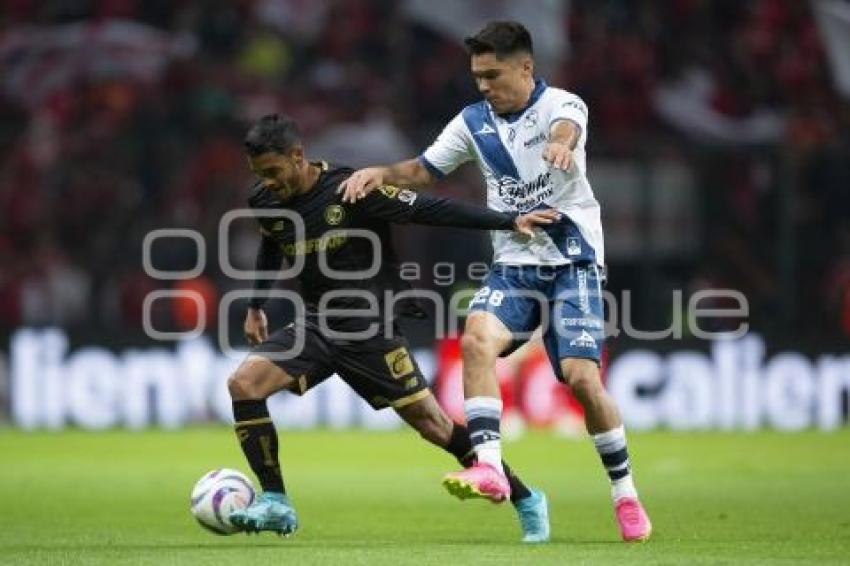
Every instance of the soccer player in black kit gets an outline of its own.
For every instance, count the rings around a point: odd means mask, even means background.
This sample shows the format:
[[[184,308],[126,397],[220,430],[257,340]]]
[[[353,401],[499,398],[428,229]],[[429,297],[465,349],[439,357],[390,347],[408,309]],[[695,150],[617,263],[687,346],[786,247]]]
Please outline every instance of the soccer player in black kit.
[[[304,260],[298,276],[305,315],[269,335],[261,297],[274,281],[258,278],[245,320],[245,333],[254,348],[230,378],[227,385],[232,398],[236,433],[246,458],[264,490],[252,505],[229,516],[231,522],[245,532],[273,531],[283,535],[294,532],[298,526],[295,510],[286,492],[278,458],[278,439],[265,400],[276,391],[287,390],[299,395],[336,373],[376,410],[390,406],[426,440],[446,450],[465,466],[473,464],[472,447],[465,427],[451,421],[435,401],[393,317],[423,315],[414,301],[388,298],[408,288],[400,277],[390,234],[390,223],[411,223],[496,230],[516,230],[530,235],[532,226],[548,223],[557,218],[557,212],[546,210],[520,215],[500,212],[386,186],[354,204],[342,202],[336,187],[353,172],[351,168],[308,160],[294,120],[278,114],[265,116],[250,128],[244,140],[250,166],[259,179],[250,192],[249,207],[258,211],[288,210],[302,218],[302,227],[285,215],[257,218],[262,236],[257,259],[257,271],[278,271],[284,258],[290,263]],[[524,534],[549,528],[546,501],[539,490],[527,487],[505,466],[511,485],[511,497]],[[330,276],[327,267],[338,272],[365,271],[374,266],[377,252],[378,267],[354,280]],[[345,230],[366,230],[378,236],[380,251],[367,238]]]

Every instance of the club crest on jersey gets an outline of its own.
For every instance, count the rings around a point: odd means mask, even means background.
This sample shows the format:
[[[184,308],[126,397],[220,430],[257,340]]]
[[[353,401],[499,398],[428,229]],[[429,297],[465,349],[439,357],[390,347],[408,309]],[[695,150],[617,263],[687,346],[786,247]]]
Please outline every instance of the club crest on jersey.
[[[345,212],[341,205],[332,204],[326,208],[324,214],[324,218],[327,224],[335,226],[340,224],[344,218]]]
[[[383,185],[377,189],[382,193],[382,194],[388,198],[395,198],[399,194],[400,190],[398,187],[391,185]]]
[[[536,109],[531,109],[526,115],[523,122],[525,128],[530,129],[537,125],[539,119],[538,114]]]

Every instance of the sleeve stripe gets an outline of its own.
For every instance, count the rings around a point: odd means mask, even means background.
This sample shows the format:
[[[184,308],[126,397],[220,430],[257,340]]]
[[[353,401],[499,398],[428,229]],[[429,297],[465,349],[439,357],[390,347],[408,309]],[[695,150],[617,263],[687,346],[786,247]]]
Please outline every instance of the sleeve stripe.
[[[431,163],[423,154],[418,157],[419,162],[428,170],[431,175],[438,179],[444,178],[447,175],[444,173]]]

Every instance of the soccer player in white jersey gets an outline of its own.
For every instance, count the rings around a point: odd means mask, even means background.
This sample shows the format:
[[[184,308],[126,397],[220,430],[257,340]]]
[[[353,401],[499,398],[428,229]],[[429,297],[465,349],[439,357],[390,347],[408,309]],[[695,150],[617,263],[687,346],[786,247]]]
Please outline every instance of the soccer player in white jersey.
[[[615,515],[625,541],[647,540],[652,525],[639,500],[631,473],[625,433],[618,409],[600,381],[599,360],[604,337],[601,286],[604,252],[599,207],[586,176],[587,105],[577,96],[534,77],[533,48],[530,33],[518,22],[496,21],[464,41],[471,57],[471,71],[484,100],[465,107],[445,128],[432,145],[418,157],[388,166],[366,168],[354,173],[340,187],[345,200],[355,200],[384,184],[411,187],[426,185],[446,175],[466,161],[475,160],[486,181],[488,205],[495,210],[524,212],[548,206],[562,212],[561,222],[536,229],[536,235],[530,238],[507,232],[493,232],[494,264],[483,287],[473,296],[462,342],[466,422],[478,461],[476,466],[446,475],[443,481],[448,490],[461,498],[475,496],[503,502],[511,493],[501,466],[500,423],[502,404],[494,368],[496,359],[527,339],[536,327],[542,326],[545,347],[557,377],[570,387],[585,410],[586,425],[611,481]]]

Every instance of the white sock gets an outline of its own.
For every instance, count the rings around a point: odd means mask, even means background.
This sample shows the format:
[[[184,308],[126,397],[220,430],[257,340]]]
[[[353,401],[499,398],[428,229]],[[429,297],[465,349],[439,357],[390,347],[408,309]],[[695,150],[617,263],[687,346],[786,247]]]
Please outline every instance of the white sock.
[[[608,431],[592,435],[593,441],[611,481],[612,487],[612,496],[615,501],[623,497],[637,497],[637,492],[631,475],[630,464],[624,427],[622,425]]]
[[[500,423],[502,408],[502,402],[499,398],[487,397],[472,397],[464,401],[464,409],[471,442],[479,462],[486,463],[504,474],[502,463],[501,448]]]
[[[623,497],[628,497],[637,498],[637,492],[631,474],[630,474],[620,479],[613,481],[611,491],[612,499],[616,501]]]
[[[488,464],[504,474],[504,470],[502,464],[501,446],[499,441],[489,441],[475,447],[476,456],[479,462]]]

